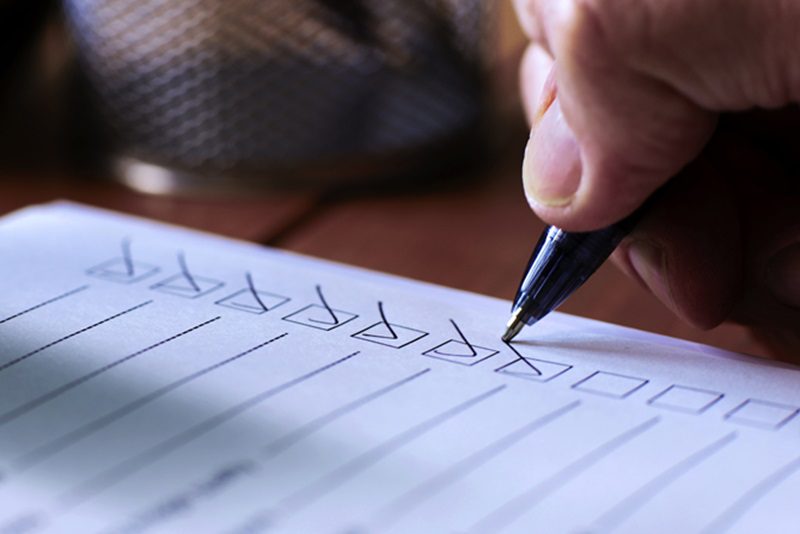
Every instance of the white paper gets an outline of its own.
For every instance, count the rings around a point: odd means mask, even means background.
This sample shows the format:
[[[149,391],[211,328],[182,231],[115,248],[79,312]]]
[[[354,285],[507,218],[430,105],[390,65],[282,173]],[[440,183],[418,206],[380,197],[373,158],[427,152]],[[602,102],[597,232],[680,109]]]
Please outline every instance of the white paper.
[[[70,204],[25,209],[0,223],[0,532],[193,532],[390,533],[798,532],[800,486],[800,376],[796,369],[667,338],[556,313],[523,332],[511,349],[498,340],[510,308],[507,302],[295,255]]]

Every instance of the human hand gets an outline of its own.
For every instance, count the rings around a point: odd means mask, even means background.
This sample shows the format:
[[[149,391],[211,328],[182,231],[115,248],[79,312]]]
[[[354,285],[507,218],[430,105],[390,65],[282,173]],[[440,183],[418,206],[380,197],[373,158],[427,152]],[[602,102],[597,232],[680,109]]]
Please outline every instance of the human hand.
[[[676,314],[697,327],[710,328],[729,318],[759,327],[800,333],[800,106],[800,30],[800,2],[782,0],[515,0],[520,22],[532,41],[522,63],[522,93],[532,128],[523,166],[524,187],[531,206],[543,220],[568,230],[585,231],[605,227],[632,212],[665,183],[670,182],[634,232],[619,246],[614,259],[625,271],[642,282]]]

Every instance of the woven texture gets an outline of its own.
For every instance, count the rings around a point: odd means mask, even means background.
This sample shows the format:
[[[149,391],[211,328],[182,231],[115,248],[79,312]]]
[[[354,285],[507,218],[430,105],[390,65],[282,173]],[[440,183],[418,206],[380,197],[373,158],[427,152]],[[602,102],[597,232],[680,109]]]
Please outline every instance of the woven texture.
[[[480,58],[484,3],[480,0],[65,0],[66,12],[85,67],[121,147],[130,155],[157,163],[207,172],[239,170],[256,171],[308,162],[381,155],[436,143],[474,123],[480,108]]]

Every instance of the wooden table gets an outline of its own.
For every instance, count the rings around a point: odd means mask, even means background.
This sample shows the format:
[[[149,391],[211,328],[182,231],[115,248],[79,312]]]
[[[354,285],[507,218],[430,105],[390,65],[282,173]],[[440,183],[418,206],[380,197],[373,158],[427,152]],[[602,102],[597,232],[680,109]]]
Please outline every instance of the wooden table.
[[[519,131],[484,169],[439,185],[389,193],[330,195],[318,191],[266,192],[257,197],[216,199],[151,197],[131,192],[107,180],[85,180],[40,174],[0,176],[0,214],[28,205],[62,198],[300,252],[306,254],[508,299],[512,297],[533,243],[544,225],[531,213],[522,195],[519,171],[524,132]],[[766,355],[766,348],[754,341],[743,327],[727,325],[705,333],[680,323],[652,296],[609,265],[605,266],[563,306],[561,311],[758,355]]]

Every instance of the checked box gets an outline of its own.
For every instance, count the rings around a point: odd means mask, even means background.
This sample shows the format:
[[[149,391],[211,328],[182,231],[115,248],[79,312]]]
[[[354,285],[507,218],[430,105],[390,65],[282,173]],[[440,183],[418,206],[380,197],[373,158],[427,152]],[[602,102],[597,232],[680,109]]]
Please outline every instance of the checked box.
[[[491,357],[499,353],[499,351],[475,345],[459,340],[451,339],[421,354],[460,365],[470,366],[474,365]]]
[[[496,369],[495,372],[533,381],[547,382],[565,373],[571,369],[572,365],[549,361],[528,357],[519,356],[517,359]]]
[[[155,266],[121,257],[110,260],[93,267],[86,271],[87,275],[104,280],[125,284],[131,284],[142,280],[158,272],[159,268]]]
[[[358,317],[356,314],[320,305],[312,304],[282,318],[283,320],[297,324],[325,331],[330,331],[343,325],[348,323]]]

